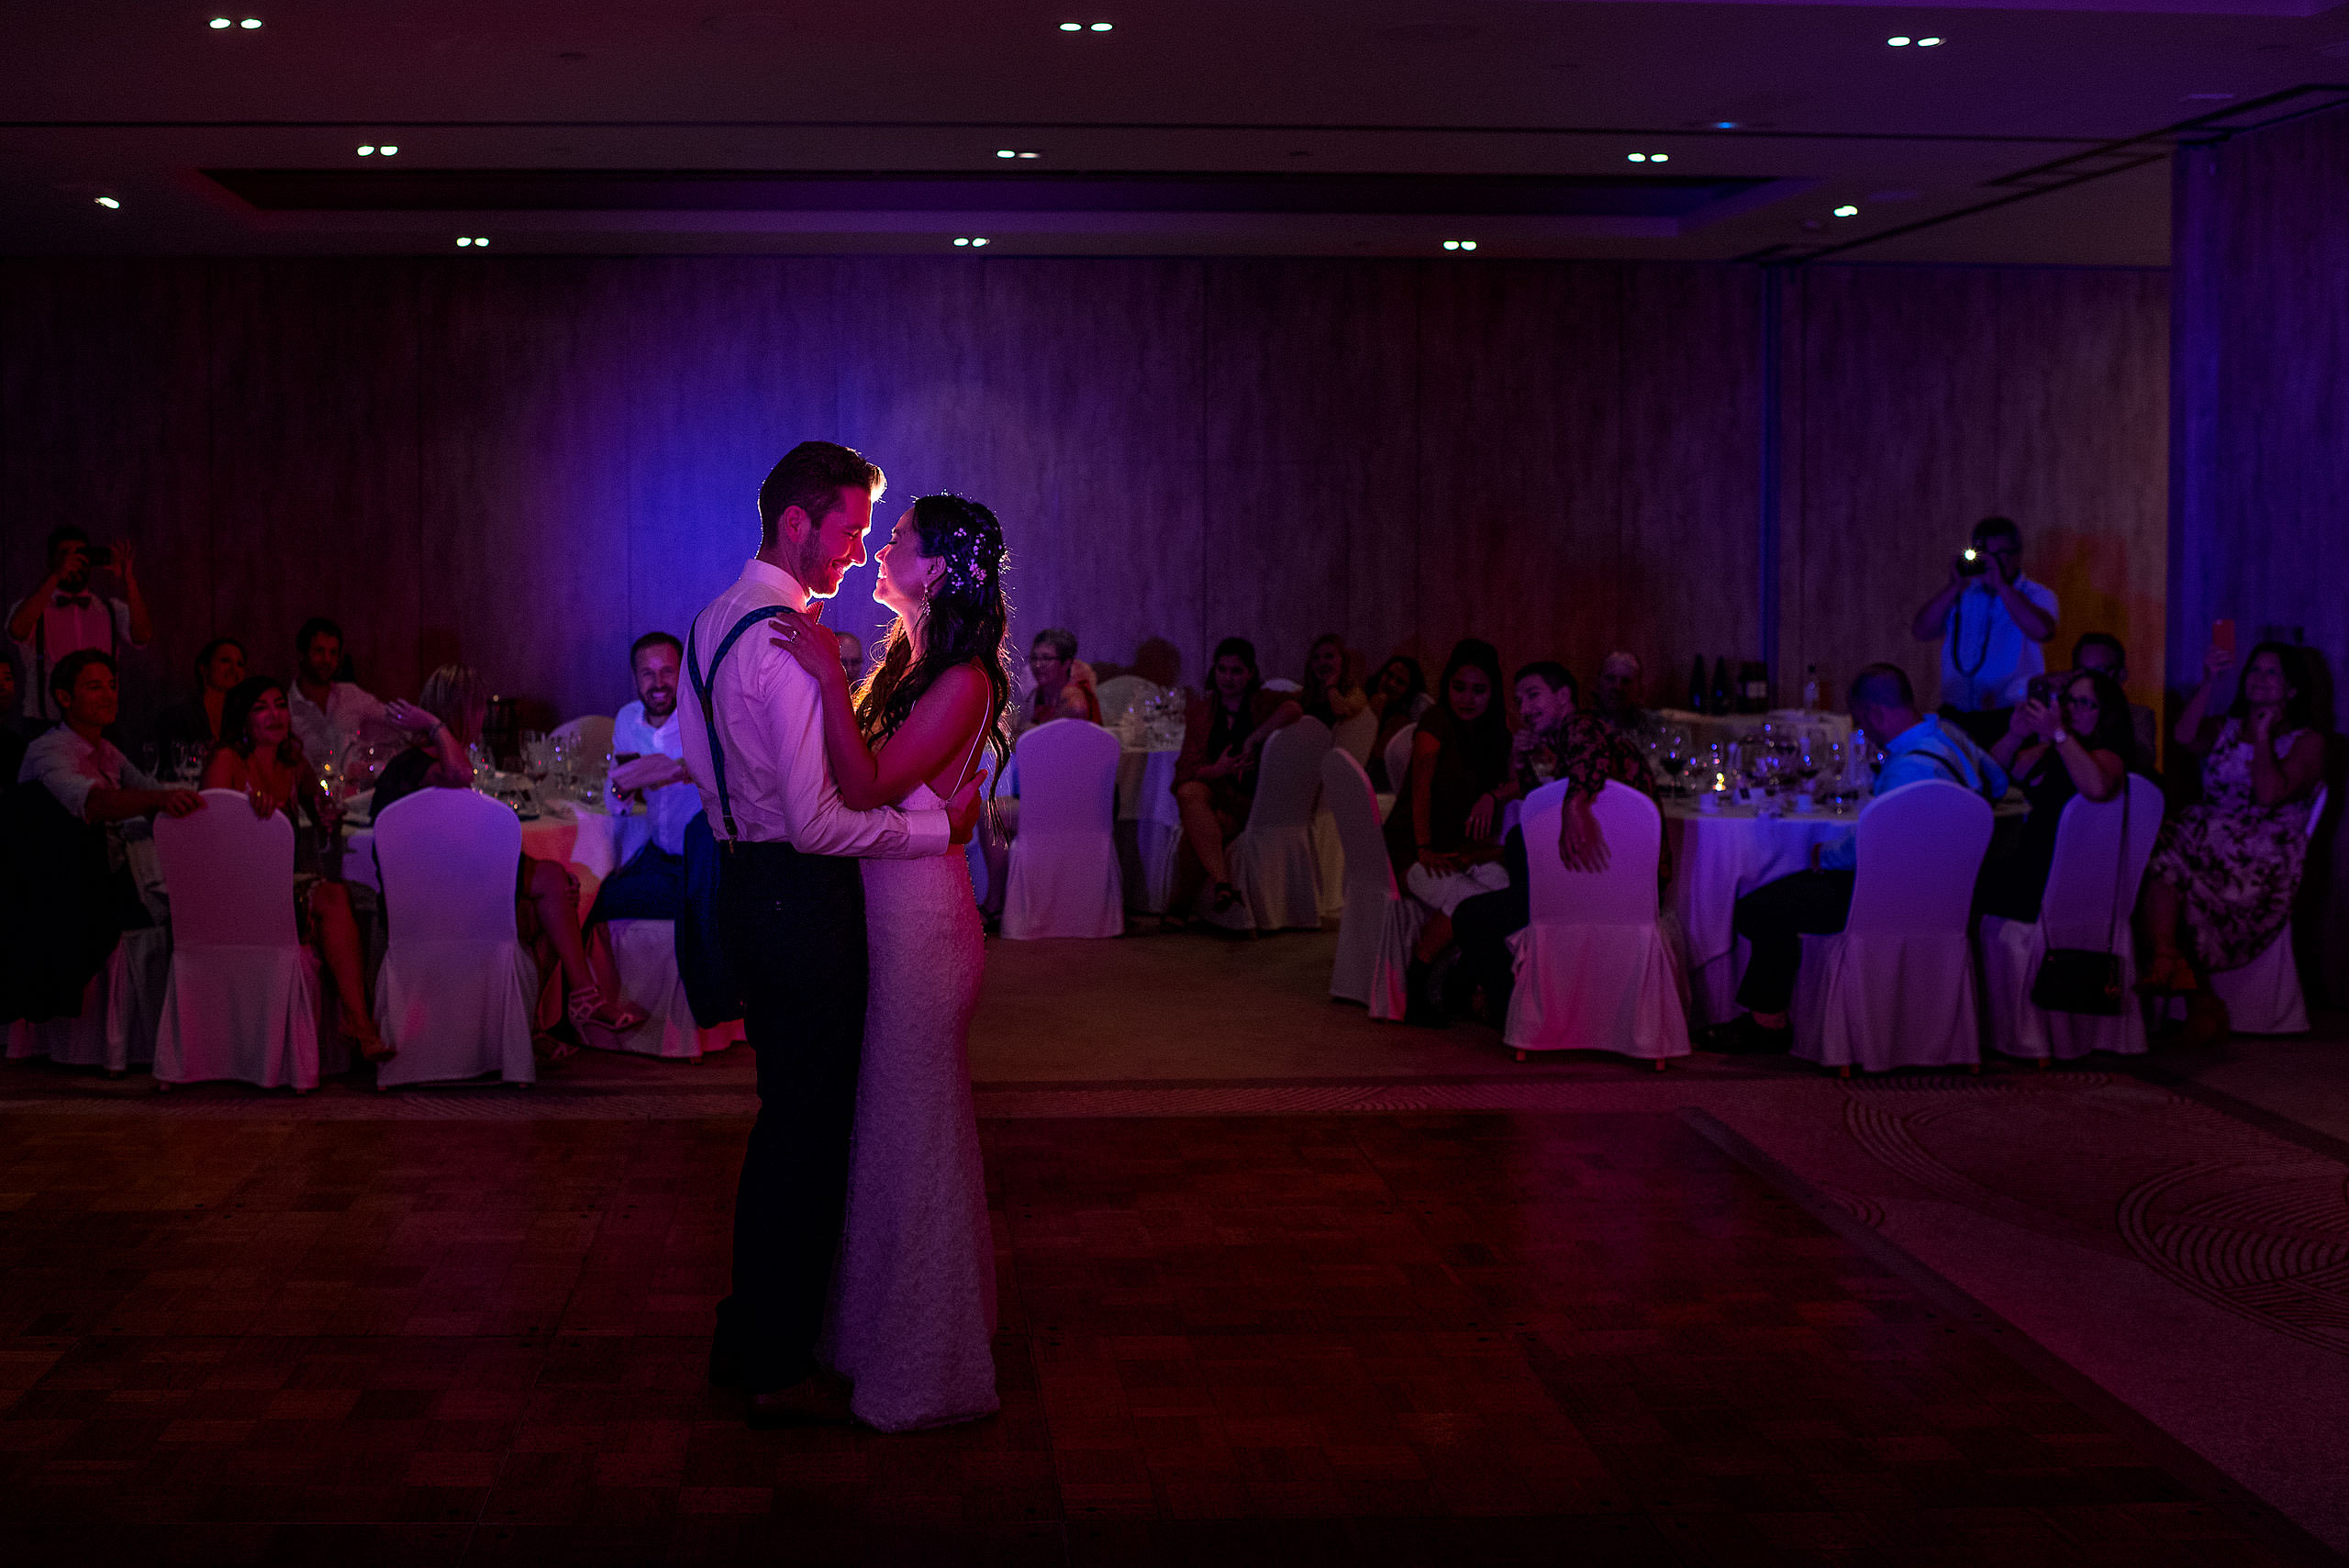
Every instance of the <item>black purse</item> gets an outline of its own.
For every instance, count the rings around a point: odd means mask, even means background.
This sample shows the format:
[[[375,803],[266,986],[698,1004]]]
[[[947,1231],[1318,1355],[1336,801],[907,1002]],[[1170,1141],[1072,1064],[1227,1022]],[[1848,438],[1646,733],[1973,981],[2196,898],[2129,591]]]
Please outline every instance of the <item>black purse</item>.
[[[2123,774],[2123,810],[2107,949],[2050,948],[2044,954],[2030,992],[2032,1004],[2043,1010],[2113,1018],[2121,1014],[2125,1001],[2122,965],[2116,945],[2129,838],[2130,780]]]

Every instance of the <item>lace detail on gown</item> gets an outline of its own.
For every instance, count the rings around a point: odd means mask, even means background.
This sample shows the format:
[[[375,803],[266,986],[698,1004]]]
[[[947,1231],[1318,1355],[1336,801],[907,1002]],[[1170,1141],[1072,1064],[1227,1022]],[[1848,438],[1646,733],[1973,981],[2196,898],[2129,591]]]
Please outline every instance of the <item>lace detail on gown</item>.
[[[984,969],[983,934],[964,854],[955,851],[929,859],[863,861],[871,968],[865,1038],[859,1078],[848,1214],[833,1302],[833,1365],[854,1382],[852,1409],[859,1419],[880,1430],[896,1431],[980,1418],[998,1409],[991,1340],[996,1321],[996,1273],[967,1055],[967,1038]],[[942,803],[925,784],[904,803],[909,808],[938,808]]]

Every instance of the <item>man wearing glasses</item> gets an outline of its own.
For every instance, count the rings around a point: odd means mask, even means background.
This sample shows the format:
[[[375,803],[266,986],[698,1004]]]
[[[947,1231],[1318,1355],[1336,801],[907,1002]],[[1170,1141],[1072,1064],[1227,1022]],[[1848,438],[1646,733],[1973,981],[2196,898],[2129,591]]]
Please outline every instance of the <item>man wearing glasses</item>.
[[[2055,635],[2059,608],[2053,590],[2022,575],[2021,531],[2011,519],[1995,516],[1983,518],[1972,530],[1972,546],[1953,560],[1949,581],[1917,614],[1911,630],[1920,641],[1942,640],[1941,709],[1981,745],[1992,744],[2007,728],[2012,708],[2021,701],[2032,679],[2046,670],[2043,645]]]

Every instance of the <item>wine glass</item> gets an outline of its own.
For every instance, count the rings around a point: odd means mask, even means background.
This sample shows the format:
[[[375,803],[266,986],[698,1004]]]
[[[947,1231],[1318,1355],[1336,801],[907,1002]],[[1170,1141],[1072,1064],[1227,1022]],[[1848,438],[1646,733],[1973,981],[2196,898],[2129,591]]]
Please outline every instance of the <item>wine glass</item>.
[[[553,765],[553,747],[544,735],[534,732],[527,732],[524,739],[522,754],[523,769],[533,800],[545,799],[545,785]]]
[[[1675,795],[1684,793],[1680,783],[1689,764],[1686,735],[1676,726],[1665,731],[1658,749],[1657,762],[1667,781],[1667,790]]]

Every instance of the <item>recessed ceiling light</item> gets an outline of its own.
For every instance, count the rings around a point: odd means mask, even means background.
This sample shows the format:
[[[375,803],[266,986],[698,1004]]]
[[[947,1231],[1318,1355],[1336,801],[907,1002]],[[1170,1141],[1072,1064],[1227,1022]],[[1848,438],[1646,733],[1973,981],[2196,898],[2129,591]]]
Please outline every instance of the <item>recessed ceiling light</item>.
[[[1011,159],[1017,156],[1016,150],[1011,149],[998,149],[995,155],[1000,159]]]
[[[1668,153],[1658,152],[1651,155],[1649,161],[1658,163],[1669,161],[1670,157]]]
[[[221,17],[212,18],[208,25],[211,29],[216,30],[228,29],[232,25],[230,18]]]
[[[1740,128],[1740,122],[1729,120],[1713,121],[1712,128],[1722,130],[1731,130]]]
[[[1078,32],[1083,30],[1083,25],[1075,22],[1064,22],[1059,25],[1059,30],[1065,32]]]
[[[1647,154],[1635,152],[1627,154],[1627,161],[1634,162],[1647,162]]]
[[[471,237],[458,237],[455,242],[459,248],[469,248],[473,242]]]
[[[108,195],[101,195],[95,198],[96,204],[110,210],[118,210],[121,205],[117,199]]]
[[[357,147],[356,151],[357,155],[363,157],[373,156],[377,149],[372,144],[363,144]]]
[[[394,144],[384,144],[380,146],[378,150],[381,156],[389,157],[395,156],[399,151],[398,146]]]
[[[1442,242],[1442,248],[1448,250],[1464,251],[1473,251],[1477,249],[1476,241],[1463,239],[1447,239]]]
[[[1090,25],[1090,30],[1096,33],[1112,31],[1113,24],[1107,22],[1097,22]]]
[[[1627,161],[1633,162],[1659,162],[1668,161],[1670,157],[1669,153],[1641,153],[1636,152],[1627,154]]]
[[[263,25],[260,19],[252,17],[247,17],[240,22],[239,27],[245,30],[251,30],[258,29]]]
[[[1910,37],[1904,35],[1898,35],[1887,38],[1887,41],[1889,46],[1898,48],[1909,46],[1913,41]]]
[[[985,237],[974,237],[971,243],[974,247],[985,247],[990,241]]]
[[[967,247],[970,243],[968,237],[958,237],[952,240],[952,244],[957,247]]]
[[[459,237],[455,243],[461,248],[486,248],[490,242],[488,237]]]
[[[1022,150],[1017,155],[1022,160],[1031,160],[1040,158],[1041,153],[1032,150]]]
[[[1846,218],[1857,216],[1859,209],[1856,206],[1846,204],[1833,208],[1833,216]]]
[[[1917,46],[1922,48],[1935,47],[1941,45],[1944,40],[1939,36],[1929,36],[1917,39]]]

